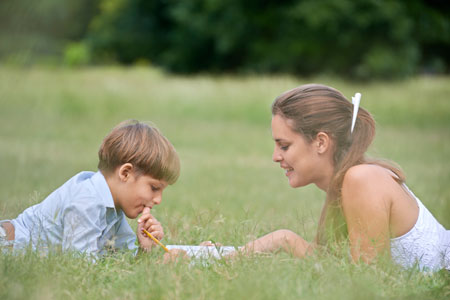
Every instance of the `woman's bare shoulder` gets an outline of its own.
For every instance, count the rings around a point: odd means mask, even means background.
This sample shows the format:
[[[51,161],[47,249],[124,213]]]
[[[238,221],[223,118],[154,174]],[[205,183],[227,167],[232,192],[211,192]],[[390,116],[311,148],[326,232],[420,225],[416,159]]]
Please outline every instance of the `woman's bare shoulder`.
[[[343,202],[347,201],[352,201],[352,199],[357,199],[359,203],[363,199],[367,199],[367,201],[376,202],[383,201],[390,199],[389,195],[393,192],[394,189],[398,188],[398,183],[393,179],[394,174],[389,170],[380,166],[371,164],[362,164],[351,167],[345,174],[342,185],[342,197]]]
[[[347,222],[354,220],[370,220],[370,224],[377,224],[380,228],[389,224],[391,235],[397,237],[407,232],[415,225],[419,211],[416,200],[410,196],[395,178],[396,176],[392,171],[377,165],[362,164],[350,168],[345,175],[342,187],[342,194],[341,203]]]
[[[359,164],[361,165],[356,165],[348,169],[344,177],[343,183],[353,184],[357,184],[374,185],[380,183],[380,181],[392,182],[393,183],[395,182],[394,178],[395,174],[389,170],[383,167],[373,164]]]

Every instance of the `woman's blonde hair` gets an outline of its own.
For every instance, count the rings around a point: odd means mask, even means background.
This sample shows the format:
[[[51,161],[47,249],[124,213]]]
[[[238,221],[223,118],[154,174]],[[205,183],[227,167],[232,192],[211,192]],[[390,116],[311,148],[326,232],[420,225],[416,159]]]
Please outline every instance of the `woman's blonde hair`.
[[[278,115],[293,122],[292,129],[303,136],[307,141],[312,142],[320,131],[327,133],[333,141],[333,156],[334,172],[327,193],[327,198],[321,213],[316,240],[318,244],[325,244],[332,239],[338,240],[347,235],[346,226],[341,207],[341,190],[344,177],[348,169],[356,165],[367,163],[380,165],[390,170],[398,176],[397,180],[402,183],[405,179],[402,171],[392,163],[386,161],[367,158],[365,153],[375,137],[375,121],[367,110],[360,108],[356,119],[355,128],[351,134],[351,127],[353,106],[342,93],[335,89],[324,85],[316,84],[306,84],[285,92],[274,100],[272,107],[272,115]]]
[[[165,181],[169,184],[175,183],[179,176],[180,170],[180,165],[179,158],[173,145],[162,134],[156,127],[134,120],[128,120],[122,122],[112,129],[110,133],[105,137],[98,152],[99,160],[98,169],[106,174],[112,172],[118,167],[126,163],[131,163],[136,169],[137,175],[149,175],[156,179]]]

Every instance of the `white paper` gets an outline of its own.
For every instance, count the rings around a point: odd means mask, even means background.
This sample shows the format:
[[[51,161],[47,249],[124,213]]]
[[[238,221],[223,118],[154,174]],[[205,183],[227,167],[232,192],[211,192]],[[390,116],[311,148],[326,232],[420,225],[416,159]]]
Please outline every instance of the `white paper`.
[[[189,257],[196,258],[206,259],[211,258],[220,259],[225,256],[229,255],[237,250],[234,246],[222,246],[218,247],[214,246],[202,246],[180,245],[165,245],[170,250],[174,249],[178,249],[186,251],[186,252]]]

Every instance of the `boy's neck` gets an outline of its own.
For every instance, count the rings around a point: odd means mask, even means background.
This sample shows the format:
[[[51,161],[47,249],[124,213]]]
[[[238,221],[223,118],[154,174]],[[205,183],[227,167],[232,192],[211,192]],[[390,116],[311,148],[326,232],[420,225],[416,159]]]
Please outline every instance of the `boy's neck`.
[[[120,207],[118,207],[118,200],[117,202],[118,195],[118,191],[117,189],[119,182],[120,184],[119,179],[114,173],[109,173],[102,171],[100,171],[104,177],[112,196],[115,208],[117,209],[115,210],[120,210]]]

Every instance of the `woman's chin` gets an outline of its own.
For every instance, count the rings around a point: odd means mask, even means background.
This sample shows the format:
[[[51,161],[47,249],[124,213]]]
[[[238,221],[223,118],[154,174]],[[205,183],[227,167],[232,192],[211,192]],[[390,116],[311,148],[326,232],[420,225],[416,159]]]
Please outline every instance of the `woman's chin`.
[[[296,188],[305,186],[306,185],[302,183],[290,178],[289,180],[289,184],[292,188]]]
[[[289,179],[289,185],[293,188],[294,188],[298,187],[297,181],[296,183],[294,180]]]

